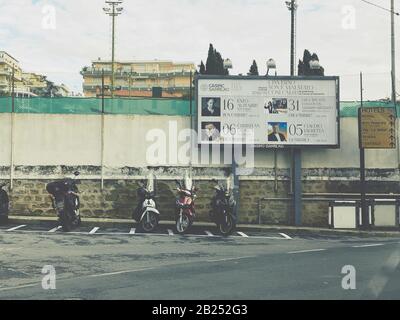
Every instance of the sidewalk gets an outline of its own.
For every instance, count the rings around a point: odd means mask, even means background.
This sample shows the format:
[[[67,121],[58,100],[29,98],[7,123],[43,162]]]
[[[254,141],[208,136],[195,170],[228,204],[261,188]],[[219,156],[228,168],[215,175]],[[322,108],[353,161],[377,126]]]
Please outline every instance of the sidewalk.
[[[237,224],[237,229],[251,231],[272,231],[280,233],[287,233],[290,235],[317,235],[356,236],[394,237],[400,237],[400,229],[374,230],[367,231],[348,229],[344,230],[340,229],[335,229],[312,227],[298,227],[294,226],[272,225],[240,224]],[[124,226],[135,223],[133,220],[125,219],[88,218],[82,218],[82,226],[93,226],[93,224],[102,227],[113,227]],[[9,223],[16,224],[39,224],[54,223],[58,220],[57,217],[18,216],[9,216]],[[195,221],[195,226],[202,227],[212,227],[216,224],[207,222],[199,222]],[[160,225],[169,226],[175,226],[175,221],[160,221]]]

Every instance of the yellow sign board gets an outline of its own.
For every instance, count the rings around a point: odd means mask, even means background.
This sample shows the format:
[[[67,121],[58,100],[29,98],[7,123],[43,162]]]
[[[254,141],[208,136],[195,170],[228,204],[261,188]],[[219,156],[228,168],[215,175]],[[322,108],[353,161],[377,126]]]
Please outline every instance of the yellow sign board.
[[[371,149],[396,149],[396,129],[395,124],[396,118],[395,109],[391,108],[371,107],[366,108],[360,108],[359,111],[360,148]]]

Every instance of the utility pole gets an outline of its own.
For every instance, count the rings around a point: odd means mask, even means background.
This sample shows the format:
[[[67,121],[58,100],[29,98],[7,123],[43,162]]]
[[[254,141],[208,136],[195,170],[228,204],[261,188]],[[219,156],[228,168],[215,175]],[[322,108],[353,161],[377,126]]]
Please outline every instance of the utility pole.
[[[105,3],[110,6],[109,7],[105,7],[103,8],[104,12],[112,18],[112,65],[111,86],[111,98],[114,98],[114,94],[115,70],[115,17],[121,14],[122,14],[123,9],[124,8],[119,6],[124,2],[121,0],[118,1],[105,1]]]
[[[396,80],[395,53],[395,21],[394,0],[391,0],[391,68],[392,88],[392,101],[394,105],[395,108],[396,106]]]

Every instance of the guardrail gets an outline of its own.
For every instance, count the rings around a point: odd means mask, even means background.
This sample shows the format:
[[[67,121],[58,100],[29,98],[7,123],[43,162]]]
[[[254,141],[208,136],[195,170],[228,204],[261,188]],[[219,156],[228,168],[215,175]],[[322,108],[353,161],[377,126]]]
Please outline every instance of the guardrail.
[[[370,224],[376,227],[395,227],[400,228],[400,194],[367,194],[367,205],[369,210]],[[327,202],[329,205],[328,219],[330,228],[335,228],[334,207],[349,207],[354,208],[355,220],[355,227],[357,228],[361,225],[360,208],[360,195],[355,193],[342,194],[338,193],[321,193],[309,194],[305,193],[302,199],[305,202]],[[292,204],[293,198],[291,197],[265,197],[259,199],[257,204],[258,208],[258,224],[262,223],[261,218],[262,202],[266,201],[285,202]]]

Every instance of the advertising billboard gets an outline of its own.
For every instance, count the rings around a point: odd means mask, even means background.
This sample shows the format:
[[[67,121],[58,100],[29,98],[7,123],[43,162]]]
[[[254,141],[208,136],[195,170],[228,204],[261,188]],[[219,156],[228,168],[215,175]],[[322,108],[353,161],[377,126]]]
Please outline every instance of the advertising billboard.
[[[260,147],[289,147],[314,146],[330,148],[339,148],[339,77],[275,77],[241,76],[209,76],[199,75],[196,79],[197,118],[198,144],[253,144]]]

